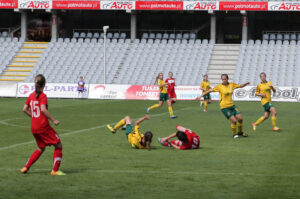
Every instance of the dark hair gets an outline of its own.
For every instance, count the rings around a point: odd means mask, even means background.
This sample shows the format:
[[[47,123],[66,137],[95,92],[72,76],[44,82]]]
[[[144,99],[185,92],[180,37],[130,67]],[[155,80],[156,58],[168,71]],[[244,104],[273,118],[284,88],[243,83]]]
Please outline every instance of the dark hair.
[[[41,74],[38,74],[35,78],[35,95],[37,99],[38,99],[40,95],[43,90],[44,86],[45,88],[46,81],[45,77]]]
[[[228,74],[223,74],[222,73],[221,78],[224,76],[228,79],[227,80],[229,79]]]
[[[180,131],[177,131],[176,135],[180,141],[185,142],[187,142],[188,141],[187,136],[184,132]]]
[[[154,85],[155,84],[156,84],[159,78],[160,74],[164,74],[160,72],[156,77]]]
[[[266,77],[266,73],[265,72],[261,72],[260,75],[265,75]]]
[[[148,131],[144,133],[145,143],[146,141],[146,147],[148,145],[149,148],[147,149],[151,150],[151,145],[153,134],[151,131]]]

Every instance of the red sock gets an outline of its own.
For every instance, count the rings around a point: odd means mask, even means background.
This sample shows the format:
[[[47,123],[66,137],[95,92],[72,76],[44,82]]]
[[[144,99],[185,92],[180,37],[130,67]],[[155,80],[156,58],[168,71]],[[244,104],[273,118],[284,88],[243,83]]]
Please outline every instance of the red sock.
[[[174,100],[170,102],[172,103],[170,104],[173,104],[177,102]]]
[[[41,149],[37,149],[37,151],[36,149],[30,157],[28,161],[25,166],[28,170],[31,166],[33,164],[38,160],[42,153],[43,152],[39,150]]]
[[[170,146],[168,142],[165,142],[163,145],[167,147]]]
[[[55,148],[53,155],[53,171],[58,171],[59,169],[60,164],[62,159],[62,148]]]

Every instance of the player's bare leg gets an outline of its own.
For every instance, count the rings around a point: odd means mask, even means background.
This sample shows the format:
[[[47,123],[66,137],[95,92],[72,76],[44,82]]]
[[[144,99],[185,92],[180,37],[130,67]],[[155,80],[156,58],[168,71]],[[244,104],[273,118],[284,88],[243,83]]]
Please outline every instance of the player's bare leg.
[[[275,131],[280,131],[280,129],[281,128],[277,127],[276,122],[277,116],[277,112],[275,108],[276,107],[272,107],[271,106],[270,111],[272,114],[272,126],[273,126],[272,130]]]

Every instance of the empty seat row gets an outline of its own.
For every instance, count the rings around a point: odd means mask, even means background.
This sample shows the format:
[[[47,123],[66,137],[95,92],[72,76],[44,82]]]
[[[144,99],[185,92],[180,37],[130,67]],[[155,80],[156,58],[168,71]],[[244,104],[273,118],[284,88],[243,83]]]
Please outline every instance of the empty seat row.
[[[186,39],[186,40],[190,39],[195,40],[196,38],[196,34],[194,33],[175,33],[177,34],[173,33],[155,33],[157,34],[153,33],[143,33],[142,35],[142,39],[169,39],[173,40],[178,39]]]
[[[80,32],[74,32],[73,37],[74,38],[88,38],[92,39],[93,38],[100,39],[98,38],[103,39],[104,37],[104,33],[102,32],[103,33],[96,32],[92,33],[90,32],[86,33],[84,32],[78,33]],[[112,32],[108,32],[107,34],[107,38],[112,39],[125,39],[126,37],[126,33],[122,32],[122,33],[117,32],[113,33]]]
[[[300,38],[300,32],[299,34],[293,33],[283,33],[285,34],[277,33],[273,33],[269,34],[263,34],[263,40],[298,40],[299,42]]]

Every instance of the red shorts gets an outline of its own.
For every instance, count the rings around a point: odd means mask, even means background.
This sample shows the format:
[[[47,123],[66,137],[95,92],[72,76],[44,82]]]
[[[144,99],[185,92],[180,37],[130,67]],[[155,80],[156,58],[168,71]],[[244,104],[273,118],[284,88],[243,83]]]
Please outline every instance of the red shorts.
[[[35,138],[37,144],[39,148],[43,148],[47,146],[58,144],[60,142],[60,138],[59,137],[53,128],[50,127],[46,132],[37,134],[33,134],[33,135]]]
[[[174,92],[168,92],[169,98],[177,98],[176,93]]]

